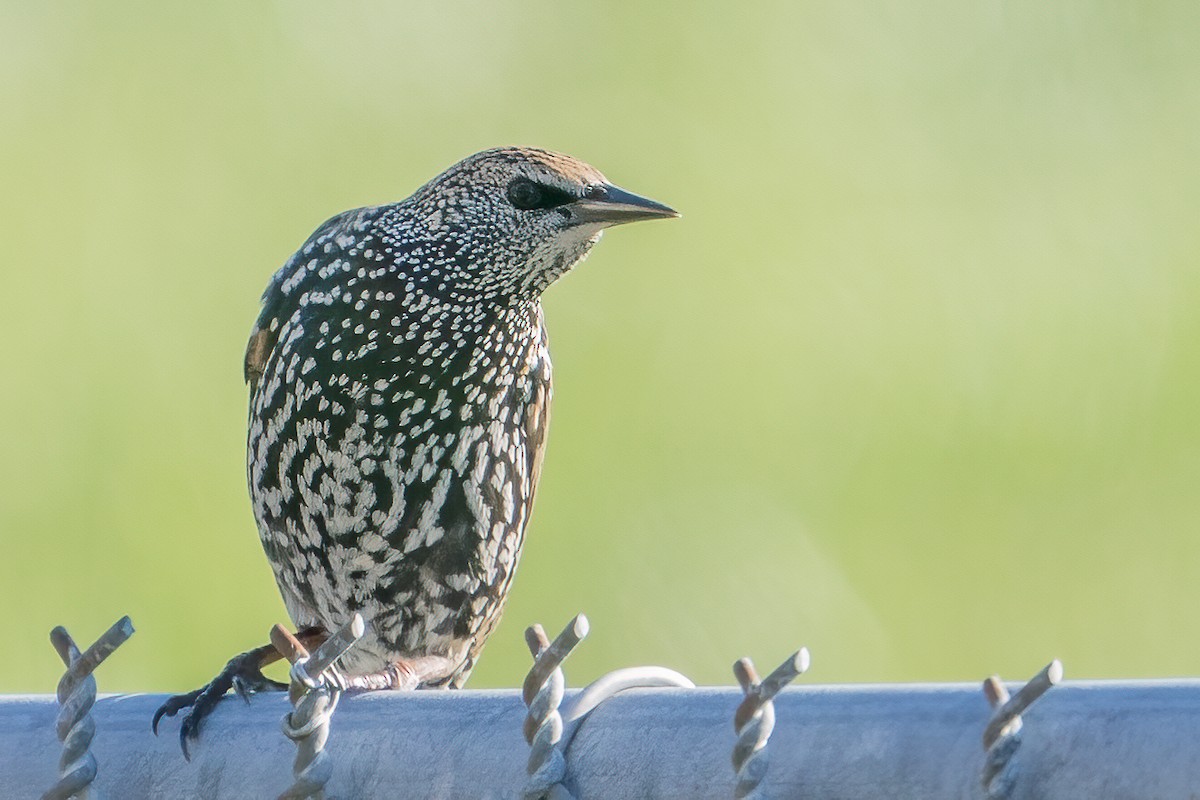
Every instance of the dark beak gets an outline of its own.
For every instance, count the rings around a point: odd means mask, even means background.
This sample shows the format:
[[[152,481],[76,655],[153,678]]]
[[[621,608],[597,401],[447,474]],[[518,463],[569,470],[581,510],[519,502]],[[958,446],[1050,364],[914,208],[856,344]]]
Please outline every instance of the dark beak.
[[[612,185],[602,184],[591,188],[584,197],[571,205],[579,224],[598,224],[609,226],[641,220],[680,217],[679,213],[664,204],[631,193]]]

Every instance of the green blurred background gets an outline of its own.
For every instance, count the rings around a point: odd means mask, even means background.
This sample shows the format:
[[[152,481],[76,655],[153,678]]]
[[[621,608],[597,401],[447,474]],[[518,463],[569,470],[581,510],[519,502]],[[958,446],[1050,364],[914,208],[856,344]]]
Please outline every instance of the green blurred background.
[[[768,668],[801,643],[813,649],[812,681],[977,680],[994,671],[1023,678],[1057,655],[1073,677],[1200,675],[1200,224],[1200,7],[1196,3],[858,2],[725,4],[571,3],[30,3],[0,2],[0,227],[5,308],[0,317],[0,608],[6,620],[0,691],[52,691],[60,668],[45,634],[60,622],[87,643],[126,612],[140,631],[102,670],[103,691],[190,689],[286,617],[258,543],[244,486],[242,350],[266,280],[320,221],[343,209],[398,199],[463,155],[512,142],[561,149],[596,164],[616,183],[679,207],[683,220],[620,228],[545,298],[556,367],[556,406],[543,484],[510,606],[472,681],[478,687],[517,685],[529,661],[520,632],[535,620],[556,631],[577,610],[590,614],[594,633],[568,665],[574,685],[622,665],[662,662],[707,683],[731,683],[730,663],[747,654]]]

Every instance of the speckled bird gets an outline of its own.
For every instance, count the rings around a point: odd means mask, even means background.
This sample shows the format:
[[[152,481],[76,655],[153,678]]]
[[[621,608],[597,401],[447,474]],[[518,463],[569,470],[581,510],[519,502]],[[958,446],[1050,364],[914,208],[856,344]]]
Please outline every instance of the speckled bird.
[[[248,483],[260,537],[289,614],[301,633],[315,642],[359,612],[369,621],[367,634],[342,660],[343,679],[350,688],[461,687],[501,614],[517,566],[543,460],[551,401],[551,365],[540,294],[586,256],[605,228],[630,221],[678,216],[671,208],[612,186],[597,169],[568,156],[530,147],[487,150],[459,162],[399,203],[346,211],[323,224],[271,279],[245,354],[245,378],[249,384]],[[274,655],[264,646],[235,658],[210,686],[168,701],[154,719],[191,707],[180,734],[185,746],[213,705],[231,686],[244,693],[270,686],[260,670]]]

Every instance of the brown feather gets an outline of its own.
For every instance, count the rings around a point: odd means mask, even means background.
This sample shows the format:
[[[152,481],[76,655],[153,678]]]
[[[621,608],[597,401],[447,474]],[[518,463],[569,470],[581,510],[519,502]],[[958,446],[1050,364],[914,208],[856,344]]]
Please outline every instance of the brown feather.
[[[252,393],[257,386],[258,382],[265,370],[266,362],[277,340],[277,332],[256,327],[249,338],[244,359],[244,379],[249,385]]]

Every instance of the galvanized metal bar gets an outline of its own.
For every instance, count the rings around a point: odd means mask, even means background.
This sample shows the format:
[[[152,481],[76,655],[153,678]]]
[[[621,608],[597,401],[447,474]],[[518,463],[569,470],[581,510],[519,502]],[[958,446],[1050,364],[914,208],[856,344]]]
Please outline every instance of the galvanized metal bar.
[[[840,800],[979,798],[983,758],[979,735],[993,714],[977,683],[951,685],[791,686],[776,695],[769,782],[774,797],[836,797]],[[1200,785],[1200,681],[1063,682],[1028,710],[1020,759],[1021,777],[1011,799],[1097,800],[1190,797]],[[326,788],[331,796],[364,800],[397,796],[513,799],[525,785],[528,748],[521,731],[526,709],[519,691],[466,691],[450,692],[374,692],[344,696],[337,711],[337,730],[326,745],[338,765]],[[730,711],[743,699],[739,687],[632,689],[613,696],[594,709],[570,749],[570,785],[577,798],[729,800]],[[248,705],[235,698],[224,700],[208,721],[190,764],[181,759],[176,741],[152,737],[148,724],[163,695],[101,696],[91,712],[102,732],[91,748],[103,766],[94,785],[111,796],[131,800],[168,797],[187,800],[275,796],[292,761],[295,747],[278,734],[278,719],[291,708],[283,693],[254,695]],[[0,797],[30,797],[56,780],[55,697],[0,697]],[[567,691],[563,703],[568,707],[578,693]]]

